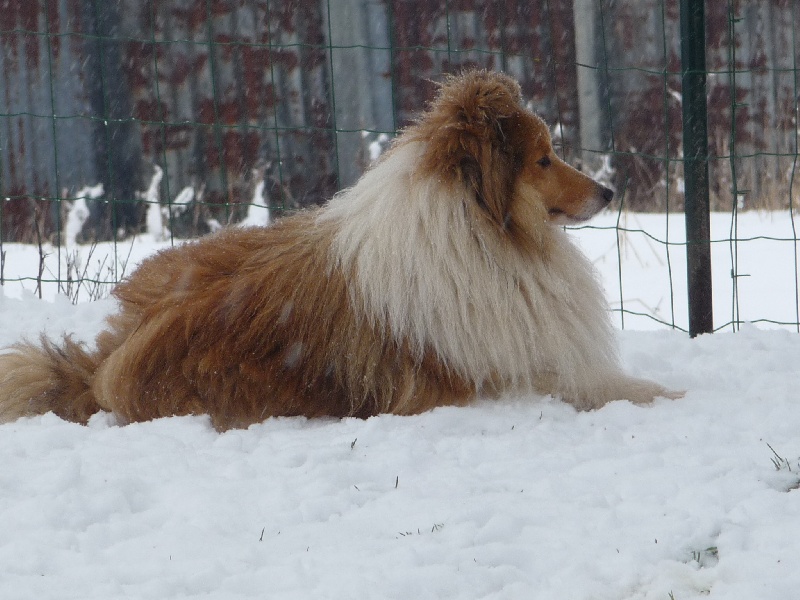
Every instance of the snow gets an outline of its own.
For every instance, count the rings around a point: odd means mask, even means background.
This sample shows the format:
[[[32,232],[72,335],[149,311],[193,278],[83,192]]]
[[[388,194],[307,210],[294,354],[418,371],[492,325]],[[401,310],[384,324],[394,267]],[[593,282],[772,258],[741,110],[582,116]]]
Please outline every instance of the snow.
[[[83,188],[77,193],[74,201],[70,203],[68,208],[65,226],[65,246],[72,249],[76,244],[76,240],[90,214],[86,199],[96,199],[100,197],[104,194],[104,188],[102,183],[94,186],[87,186]]]
[[[163,208],[160,202],[159,186],[163,177],[163,170],[159,165],[154,165],[154,173],[151,179],[148,189],[144,192],[143,197],[147,207],[146,212],[146,231],[152,236],[155,241],[163,242],[170,238],[170,232],[164,221]]]
[[[684,398],[643,408],[617,401],[596,412],[580,413],[552,398],[531,397],[484,401],[465,408],[442,408],[414,417],[381,416],[369,419],[272,419],[249,429],[217,434],[205,418],[174,418],[118,428],[108,415],[97,415],[87,428],[46,415],[0,426],[0,598],[30,599],[188,598],[563,599],[586,600],[793,599],[800,587],[800,490],[800,406],[796,391],[800,373],[800,336],[791,328],[764,322],[694,339],[647,318],[625,314],[625,330],[618,332],[627,370],[688,392]],[[574,233],[600,270],[612,301],[619,307],[618,257],[622,256],[623,298],[626,309],[657,308],[657,319],[671,320],[665,248],[642,233],[625,233],[620,252],[610,229],[583,229]],[[46,332],[76,331],[89,341],[115,306],[111,299],[73,305],[50,285],[43,286],[43,302],[34,297],[35,282],[11,280],[0,291],[0,346]],[[739,279],[739,318],[794,321],[796,248],[791,242],[756,240],[739,243],[738,264],[750,277]],[[731,313],[729,242],[715,242],[715,287],[722,325]],[[787,215],[740,215],[739,236],[791,237]],[[36,273],[39,250],[6,244],[6,278]],[[669,247],[676,324],[685,326],[683,247]],[[664,217],[631,214],[623,224],[664,240]],[[129,268],[161,245],[142,235],[131,249]],[[724,214],[711,223],[716,240],[728,237]],[[681,223],[670,220],[670,241],[680,240]],[[614,225],[617,215],[602,215],[593,226]],[[117,249],[124,259],[129,249],[122,242]]]
[[[599,271],[613,309],[617,310],[616,323],[632,329],[663,329],[663,322],[688,330],[685,223],[683,214],[662,215],[606,212],[593,219],[586,228],[576,231],[576,237]],[[800,216],[794,214],[794,224],[788,211],[739,213],[735,219],[728,213],[711,213],[711,226],[715,328],[733,329],[733,321],[754,322],[765,328],[772,328],[781,324],[796,332],[798,327],[798,279],[800,275]],[[617,236],[614,230],[617,225],[621,230]],[[620,313],[621,307],[630,312]]]
[[[248,208],[246,216],[238,225],[245,227],[254,226],[265,226],[269,224],[270,220],[270,214],[268,198],[266,196],[266,184],[263,178],[254,186],[254,193]]]

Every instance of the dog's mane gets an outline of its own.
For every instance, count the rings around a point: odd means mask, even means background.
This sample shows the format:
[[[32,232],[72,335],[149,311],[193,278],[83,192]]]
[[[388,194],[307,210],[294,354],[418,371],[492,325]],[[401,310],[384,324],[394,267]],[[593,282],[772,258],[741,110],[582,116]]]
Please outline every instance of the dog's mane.
[[[419,356],[428,348],[464,378],[471,380],[479,390],[489,391],[492,387],[528,389],[536,384],[533,374],[568,373],[580,378],[615,366],[617,361],[601,289],[595,281],[592,267],[561,229],[541,222],[540,232],[550,250],[518,243],[498,222],[489,228],[483,218],[485,201],[464,166],[471,158],[469,147],[476,135],[500,152],[509,152],[509,140],[495,123],[520,111],[518,88],[507,90],[505,77],[493,89],[492,102],[479,103],[483,126],[473,119],[465,125],[463,106],[444,90],[425,117],[404,134],[403,139],[352,188],[340,192],[321,213],[320,220],[335,220],[337,229],[332,246],[332,267],[354,275],[353,308],[373,323],[389,328],[397,340],[406,340]],[[510,202],[513,188],[500,178],[499,189],[490,189],[489,195],[497,195],[502,203]],[[469,98],[481,97],[483,79],[478,76],[475,89],[459,90]],[[574,297],[571,279],[582,283],[584,296]],[[491,173],[480,173],[484,187],[494,185]],[[578,382],[559,382],[568,389]],[[549,321],[546,315],[560,315]],[[595,282],[586,290],[586,281]]]

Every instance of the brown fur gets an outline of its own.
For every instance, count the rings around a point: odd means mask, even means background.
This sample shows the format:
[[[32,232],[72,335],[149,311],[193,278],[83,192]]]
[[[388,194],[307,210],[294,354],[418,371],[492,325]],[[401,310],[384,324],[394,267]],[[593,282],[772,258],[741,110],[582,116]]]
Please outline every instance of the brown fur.
[[[128,422],[171,415],[210,413],[217,428],[245,426],[272,416],[365,416],[382,412],[405,414],[456,401],[466,395],[465,383],[454,378],[428,356],[419,365],[409,351],[351,311],[344,310],[349,300],[344,274],[330,269],[325,250],[331,236],[330,227],[315,225],[313,213],[281,221],[270,229],[233,230],[160,254],[143,265],[132,278],[115,289],[125,315],[136,315],[108,334],[126,340],[100,365],[92,387],[102,406]]]
[[[20,345],[18,352],[0,357],[0,367],[13,378],[2,380],[1,389],[26,382],[17,395],[31,401],[21,414],[34,414],[51,410],[63,418],[85,423],[99,409],[113,412],[123,423],[174,415],[210,414],[217,429],[246,426],[272,416],[367,416],[383,412],[409,415],[439,405],[464,403],[471,393],[469,387],[428,354],[419,361],[404,347],[350,311],[344,273],[329,270],[325,248],[332,232],[314,224],[314,212],[282,221],[269,229],[228,230],[202,240],[162,252],[143,263],[130,279],[114,288],[122,311],[109,319],[110,328],[98,336],[96,353],[89,353],[67,338],[62,350],[45,341],[42,349]]]
[[[232,229],[149,257],[114,293],[121,305],[90,351],[66,338],[60,348],[43,339],[41,347],[21,344],[0,358],[0,421],[50,410],[67,419],[85,423],[98,410],[112,411],[123,423],[173,415],[209,414],[217,429],[248,426],[270,416],[370,416],[378,413],[413,414],[441,405],[464,404],[479,393],[501,393],[507,385],[500,373],[478,381],[452,367],[448,358],[394,335],[381,315],[369,314],[354,283],[357,275],[334,258],[332,245],[340,223],[320,217],[326,208],[289,217],[266,229]],[[545,124],[522,106],[518,85],[505,75],[475,71],[447,81],[429,111],[401,137],[383,161],[391,161],[403,144],[422,143],[425,149],[417,175],[452,186],[452,201],[465,196],[457,190],[467,189],[475,200],[464,205],[479,230],[492,231],[475,239],[501,262],[511,251],[544,260],[550,250],[548,221],[580,221],[608,203],[610,192],[560,161],[553,151]],[[557,380],[552,373],[541,373],[538,381]],[[529,307],[533,301],[521,290]]]

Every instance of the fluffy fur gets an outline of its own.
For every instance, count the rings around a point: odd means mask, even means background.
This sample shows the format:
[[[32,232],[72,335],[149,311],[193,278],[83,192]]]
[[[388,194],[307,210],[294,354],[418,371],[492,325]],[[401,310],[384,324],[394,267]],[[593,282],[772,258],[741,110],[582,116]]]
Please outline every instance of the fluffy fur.
[[[676,396],[656,384],[626,376],[620,370],[606,306],[591,266],[558,225],[588,219],[609,202],[613,194],[556,157],[544,122],[523,107],[517,82],[502,74],[475,70],[446,80],[428,111],[398,138],[391,150],[351,188],[338,193],[325,207],[283,219],[270,228],[233,229],[154,255],[113,291],[121,306],[91,349],[67,339],[57,346],[43,338],[39,345],[24,343],[0,357],[0,421],[48,411],[82,423],[98,410],[112,411],[122,423],[172,415],[209,414],[216,428],[242,427],[277,415],[333,416],[418,413],[439,405],[461,405],[478,396],[530,392],[556,395],[580,409],[593,409],[617,398],[645,404],[657,396]]]

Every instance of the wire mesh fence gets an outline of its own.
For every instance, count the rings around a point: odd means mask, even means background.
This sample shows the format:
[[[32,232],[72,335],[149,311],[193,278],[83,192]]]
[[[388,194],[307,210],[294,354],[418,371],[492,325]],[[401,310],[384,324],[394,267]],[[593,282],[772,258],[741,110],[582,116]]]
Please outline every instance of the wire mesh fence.
[[[615,210],[575,234],[582,239],[599,238],[598,268],[616,270],[617,287],[608,291],[622,327],[659,326],[687,329],[682,128],[682,91],[678,0],[465,0],[148,0],[5,0],[0,11],[0,279],[41,293],[48,284],[76,298],[101,296],[137,258],[136,240],[151,236],[169,244],[236,223],[260,223],[283,212],[319,203],[356,179],[396,133],[426,104],[442,74],[474,66],[506,71],[518,79],[532,107],[551,124],[554,142],[562,157],[618,190]],[[757,3],[729,0],[706,7],[708,134],[716,329],[736,329],[746,321],[800,330],[796,188],[798,145],[798,31],[800,8],[791,0],[771,0]],[[29,262],[16,257],[21,245],[34,250]],[[773,302],[751,301],[753,289],[766,293]]]

